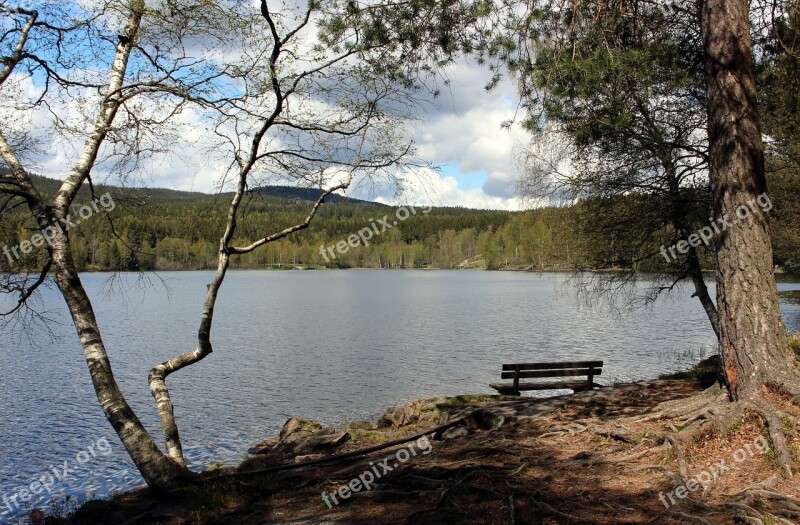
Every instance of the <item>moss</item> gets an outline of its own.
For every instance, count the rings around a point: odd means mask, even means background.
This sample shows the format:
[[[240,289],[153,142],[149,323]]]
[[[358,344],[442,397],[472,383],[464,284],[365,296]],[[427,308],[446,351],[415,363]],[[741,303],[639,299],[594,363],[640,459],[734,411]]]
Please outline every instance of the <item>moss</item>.
[[[782,467],[777,451],[773,445],[772,441],[769,434],[769,431],[766,425],[762,425],[762,435],[769,446],[768,450],[764,455],[767,460],[770,464],[772,468],[777,469],[781,469]]]
[[[357,430],[353,430],[351,433],[353,437],[353,441],[355,442],[359,440],[366,440],[380,442],[380,443],[387,442],[389,439],[385,433],[378,431]]]
[[[202,522],[212,518],[214,514],[229,509],[235,505],[239,498],[239,492],[233,480],[225,480],[221,481],[205,483],[189,489],[188,505],[189,511],[196,521]]]
[[[464,395],[447,398],[444,402],[436,404],[435,407],[425,407],[431,410],[438,410],[441,412],[448,412],[458,408],[478,403],[493,402],[508,400],[517,400],[520,398],[516,396],[490,395],[480,394],[482,395]]]
[[[721,367],[720,362],[719,355],[714,355],[698,363],[698,364],[689,370],[675,373],[659,375],[659,379],[666,380],[698,380],[709,386],[719,380]]]
[[[299,422],[300,429],[305,430],[318,430],[322,428],[322,425],[318,422],[310,420],[306,420],[298,418],[294,418]]]
[[[261,467],[265,463],[265,458],[262,456],[252,456],[245,459],[237,466],[237,470],[241,471],[245,471]]]
[[[790,347],[794,352],[797,357],[800,358],[800,332],[790,335],[788,338]]]

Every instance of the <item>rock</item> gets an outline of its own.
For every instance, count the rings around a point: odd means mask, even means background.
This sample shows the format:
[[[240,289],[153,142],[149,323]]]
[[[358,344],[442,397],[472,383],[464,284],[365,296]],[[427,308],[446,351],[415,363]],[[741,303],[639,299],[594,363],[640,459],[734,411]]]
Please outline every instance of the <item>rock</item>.
[[[335,448],[344,444],[352,438],[351,434],[347,432],[339,432],[341,433],[327,434],[318,434],[312,436],[300,443],[302,450],[313,449]]]
[[[391,410],[385,413],[379,422],[378,428],[393,427],[402,427],[416,422],[419,416],[419,410],[422,405],[422,401],[408,401],[402,407]]]
[[[495,413],[490,410],[479,409],[471,413],[467,419],[467,425],[471,430],[475,430],[479,429],[488,431],[493,430],[497,430],[505,425],[514,421],[513,417],[503,415]]]
[[[312,452],[339,447],[351,439],[350,432],[337,432],[331,427],[323,427],[317,422],[293,417],[285,423],[279,435],[264,440],[247,451],[252,454],[281,453],[296,455],[304,455]]]
[[[324,457],[324,454],[309,454],[307,455],[299,455],[294,458],[294,462],[296,463],[300,463],[306,461],[310,461],[318,459]]]
[[[468,428],[464,425],[457,425],[447,429],[442,432],[437,432],[434,436],[434,440],[441,441],[449,440],[468,435],[470,433]]]
[[[29,517],[30,521],[33,525],[37,525],[44,524],[47,518],[45,512],[37,508],[35,508],[30,512]]]
[[[315,421],[292,417],[284,425],[279,435],[280,440],[283,441],[293,435],[300,433],[306,433],[310,434],[322,429],[322,425]]]
[[[262,454],[266,454],[276,446],[280,440],[279,436],[275,436],[266,439],[260,442],[248,450],[248,454],[254,454],[252,455]]]
[[[429,428],[437,425],[440,417],[440,415],[437,410],[437,412],[423,412],[419,415],[417,423],[418,427]]]
[[[342,445],[351,439],[351,435],[347,432],[337,432],[331,427],[323,427],[318,422],[299,418],[291,418],[285,424],[279,436],[279,442],[275,445],[274,450],[296,454],[303,454],[314,450],[335,448]]]
[[[370,431],[375,429],[375,425],[369,421],[358,421],[354,422],[347,423],[346,429],[353,430],[365,430]]]
[[[402,413],[402,409],[398,408],[387,412],[381,417],[378,424],[378,428],[396,427],[401,425],[403,418]]]

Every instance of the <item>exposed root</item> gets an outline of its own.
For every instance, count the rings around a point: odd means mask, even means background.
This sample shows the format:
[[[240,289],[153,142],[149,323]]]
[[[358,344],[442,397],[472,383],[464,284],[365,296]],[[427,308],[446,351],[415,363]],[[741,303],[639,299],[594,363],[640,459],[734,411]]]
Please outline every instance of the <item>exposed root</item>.
[[[446,502],[457,488],[464,487],[468,489],[472,492],[478,491],[487,493],[499,498],[504,498],[505,496],[499,492],[492,489],[469,483],[473,478],[479,475],[484,475],[490,478],[497,475],[501,479],[506,481],[506,485],[510,486],[507,480],[517,475],[530,465],[526,462],[512,470],[502,470],[490,469],[473,466],[462,469],[463,474],[454,481],[448,485],[443,487],[444,480],[433,480],[425,477],[426,483],[435,482],[441,488],[436,502],[433,507],[422,509],[405,518],[407,523],[417,523],[418,516],[436,511],[442,508]],[[508,497],[511,522],[515,523],[515,518],[514,493]],[[405,477],[400,480],[405,481],[409,478]]]
[[[632,444],[632,441],[629,437],[617,432],[612,431],[600,430],[593,430],[594,433],[600,436],[616,440],[628,444]]]
[[[651,412],[641,417],[630,419],[637,423],[667,419],[667,434],[662,437],[662,449],[672,448],[679,473],[674,473],[657,464],[651,468],[662,468],[675,485],[686,484],[691,475],[687,461],[687,448],[710,432],[725,432],[742,420],[747,411],[757,415],[764,421],[778,461],[788,476],[792,476],[795,463],[789,444],[791,435],[787,433],[786,426],[798,426],[798,418],[772,403],[764,399],[729,402],[725,389],[715,386],[690,399],[671,400],[660,404]],[[723,505],[736,509],[739,522],[756,524],[775,523],[800,523],[800,499],[771,490],[780,482],[779,474],[773,476],[732,496],[732,500]],[[686,522],[709,523],[703,516],[672,510],[666,514]],[[598,458],[591,463],[624,461],[629,458]],[[603,455],[603,451],[578,455],[588,457]],[[692,501],[698,507],[706,507],[704,503]],[[705,508],[703,513],[712,512],[712,508]],[[704,496],[711,486],[704,486]],[[795,392],[789,391],[796,398]],[[643,452],[655,451],[650,449]]]
[[[695,400],[684,402],[672,401],[659,405],[653,413],[647,415],[646,419],[670,418],[674,421],[689,423],[682,430],[674,425],[666,426],[672,432],[664,436],[664,446],[670,446],[675,454],[680,476],[667,472],[672,478],[674,484],[686,483],[690,475],[686,459],[686,448],[704,434],[712,430],[725,431],[742,418],[748,411],[758,416],[764,421],[778,461],[788,476],[792,476],[795,463],[789,444],[785,424],[798,425],[797,418],[765,400],[752,400],[730,403],[720,395],[719,389],[708,389]],[[771,490],[780,482],[779,474],[773,476],[732,496],[735,500],[724,504],[737,510],[737,518],[740,522],[756,524],[775,523],[797,523],[800,516],[800,499]],[[673,511],[671,515],[686,521],[708,523],[704,518],[687,513],[680,513]],[[677,411],[684,411],[679,419],[674,417]]]
[[[646,448],[635,453],[629,454],[628,455],[616,458],[599,458],[595,460],[586,460],[586,465],[588,465],[619,463],[625,463],[639,458],[646,455],[659,452],[661,453],[666,452],[667,446],[665,445],[653,448]],[[632,450],[636,449],[638,445],[632,449]]]
[[[692,417],[692,414],[700,414],[705,412],[705,408],[714,405],[720,405],[727,400],[727,392],[719,385],[715,385],[705,390],[700,394],[689,398],[666,401],[657,405],[651,413],[644,416],[634,418],[634,421],[641,422],[651,421],[659,419],[671,419],[679,421],[686,420]]]
[[[725,505],[744,512],[738,516],[748,523],[764,522],[768,516],[772,522],[778,521],[782,523],[796,523],[800,513],[800,499],[772,491],[758,489],[744,490],[744,497],[735,502],[730,502]]]
[[[794,460],[788,445],[788,440],[782,426],[782,419],[790,416],[779,409],[771,405],[767,405],[762,403],[751,402],[746,405],[763,418],[767,426],[771,440],[779,461],[789,477],[793,477]]]
[[[700,516],[695,515],[684,512],[678,511],[670,511],[669,515],[679,518],[682,520],[690,522],[701,523],[705,525],[712,525],[710,521]]]
[[[743,495],[749,491],[758,489],[763,490],[771,490],[778,483],[780,475],[774,473],[773,475],[761,482],[752,485],[747,487],[739,492],[733,495],[738,497]]]
[[[689,478],[688,469],[686,463],[685,454],[684,449],[679,440],[674,436],[666,436],[666,440],[670,443],[676,455],[676,460],[677,458],[681,479],[683,484],[687,483]]]
[[[582,524],[589,525],[597,522],[580,519],[556,509],[544,502],[531,498],[531,500],[538,509],[543,512],[571,524]]]

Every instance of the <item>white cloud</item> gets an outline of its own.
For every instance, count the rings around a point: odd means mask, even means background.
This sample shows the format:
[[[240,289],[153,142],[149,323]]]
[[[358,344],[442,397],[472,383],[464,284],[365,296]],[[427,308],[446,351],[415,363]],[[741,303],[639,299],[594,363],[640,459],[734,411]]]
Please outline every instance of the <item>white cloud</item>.
[[[378,202],[393,205],[440,206],[459,206],[478,209],[493,209],[516,210],[521,209],[520,201],[514,197],[503,197],[489,195],[481,188],[461,188],[455,177],[441,174],[431,169],[421,168],[403,174],[403,191],[397,195],[382,195],[372,198]]]
[[[440,98],[434,101],[434,110],[427,114],[418,126],[415,141],[418,146],[418,154],[422,159],[435,165],[447,165],[456,170],[455,176],[445,177],[457,186],[447,193],[449,203],[471,207],[509,209],[519,209],[519,204],[513,193],[514,181],[512,175],[515,171],[513,153],[517,145],[526,143],[530,138],[518,124],[507,128],[502,125],[518,116],[518,97],[511,82],[507,78],[488,94],[483,87],[491,78],[491,72],[473,62],[452,67],[447,71],[450,81]],[[486,180],[481,189],[464,188],[465,184],[458,184],[459,175],[466,176],[481,172],[487,176]],[[437,189],[441,192],[443,187],[440,183]]]
[[[377,199],[385,202],[414,201],[419,204],[426,204],[503,209],[520,209],[521,205],[514,195],[514,164],[512,156],[516,145],[528,143],[529,137],[517,124],[505,129],[502,124],[518,116],[518,97],[511,82],[507,79],[488,94],[483,87],[492,77],[487,69],[471,62],[465,62],[447,69],[448,86],[443,84],[440,98],[422,98],[419,102],[419,119],[410,132],[420,159],[434,166],[446,166],[445,175],[429,170],[418,170],[413,176],[409,173],[403,174],[404,190],[398,198],[390,190],[378,191]],[[186,190],[211,192],[219,190],[230,162],[218,137],[211,132],[209,123],[201,112],[186,108],[176,120],[176,137],[168,139],[169,152],[156,154],[145,162],[130,184]],[[25,126],[40,138],[44,137],[43,154],[35,158],[35,172],[62,179],[80,153],[84,136],[59,137],[52,134],[51,115],[42,109],[30,114]],[[92,108],[81,107],[68,101],[57,111],[62,118],[72,123],[91,116]],[[99,164],[93,173],[97,181],[121,182],[109,173],[105,164]],[[33,98],[37,91],[33,86],[23,83],[24,98]],[[0,113],[11,114],[10,108]],[[374,196],[362,194],[366,199]]]

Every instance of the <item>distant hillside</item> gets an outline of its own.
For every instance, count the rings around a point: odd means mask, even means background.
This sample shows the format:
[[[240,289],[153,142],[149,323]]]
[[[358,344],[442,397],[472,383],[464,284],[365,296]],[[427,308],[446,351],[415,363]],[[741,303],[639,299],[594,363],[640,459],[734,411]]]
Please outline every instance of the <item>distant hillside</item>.
[[[232,267],[252,269],[305,267],[368,268],[533,268],[543,270],[629,268],[632,264],[616,252],[636,239],[636,231],[618,231],[599,221],[596,207],[612,205],[622,211],[639,209],[634,196],[611,200],[583,201],[570,207],[511,212],[450,207],[404,209],[336,195],[327,200],[307,229],[233,260]],[[189,270],[214,268],[231,193],[213,194],[154,188],[122,188],[96,185],[98,194],[109,192],[117,205],[110,214],[93,217],[71,231],[75,261],[80,270]],[[321,190],[280,186],[263,186],[249,193],[241,207],[234,243],[242,246],[303,221]],[[800,209],[795,203],[799,184],[796,179],[772,180],[772,231],[776,263],[793,271],[800,267]],[[36,228],[24,206],[0,206],[0,248],[17,246],[29,239]],[[643,256],[636,264],[641,271],[658,271],[666,268],[656,241],[636,247]],[[35,182],[45,196],[54,194],[60,182],[35,176]],[[0,256],[0,272],[21,269]],[[89,201],[89,188],[83,187],[76,201],[78,205]],[[33,252],[26,264],[33,268],[41,254]],[[709,253],[701,261],[706,269],[714,266]]]
[[[322,190],[313,188],[299,188],[287,186],[275,186],[271,185],[253,189],[251,193],[258,193],[269,196],[279,198],[315,202],[322,193]],[[326,202],[331,203],[340,203],[361,204],[375,206],[386,206],[380,203],[352,198],[336,194],[331,194],[326,198]]]
[[[429,267],[448,268],[457,267],[466,259],[475,259],[482,251],[493,252],[489,247],[498,232],[518,213],[450,207],[405,210],[369,201],[332,195],[320,209],[309,228],[244,256],[234,258],[233,268],[336,267]],[[71,232],[76,262],[81,270],[183,270],[215,268],[219,238],[223,231],[231,193],[212,194],[156,188],[121,188],[96,184],[95,189],[98,194],[110,193],[116,206],[112,212],[83,221]],[[304,220],[320,193],[319,189],[265,186],[251,191],[242,204],[234,244],[246,244]],[[0,246],[14,246],[29,238],[35,226],[23,207],[2,214]],[[35,182],[45,196],[52,196],[58,188],[58,180],[35,177]],[[83,187],[76,200],[78,206],[90,199],[89,188]],[[359,232],[368,238],[354,246],[346,244]],[[332,245],[347,246],[333,254],[323,250]],[[490,254],[487,264],[500,257]],[[6,261],[0,260],[0,272]]]
[[[106,190],[123,191],[127,198],[147,199],[151,202],[176,201],[183,201],[212,198],[217,199],[222,198],[226,199],[231,196],[232,192],[214,193],[192,192],[162,188],[148,188],[106,186],[102,184],[96,184],[96,191]],[[269,185],[250,190],[249,194],[260,195],[286,201],[304,201],[315,202],[322,193],[322,190],[314,188],[301,188],[277,185]],[[54,194],[60,184],[59,180],[34,175],[32,177],[36,185],[46,194]],[[386,206],[375,202],[347,197],[337,194],[332,194],[326,198],[326,203],[345,203],[375,206]],[[80,197],[89,196],[88,187],[83,187]]]

